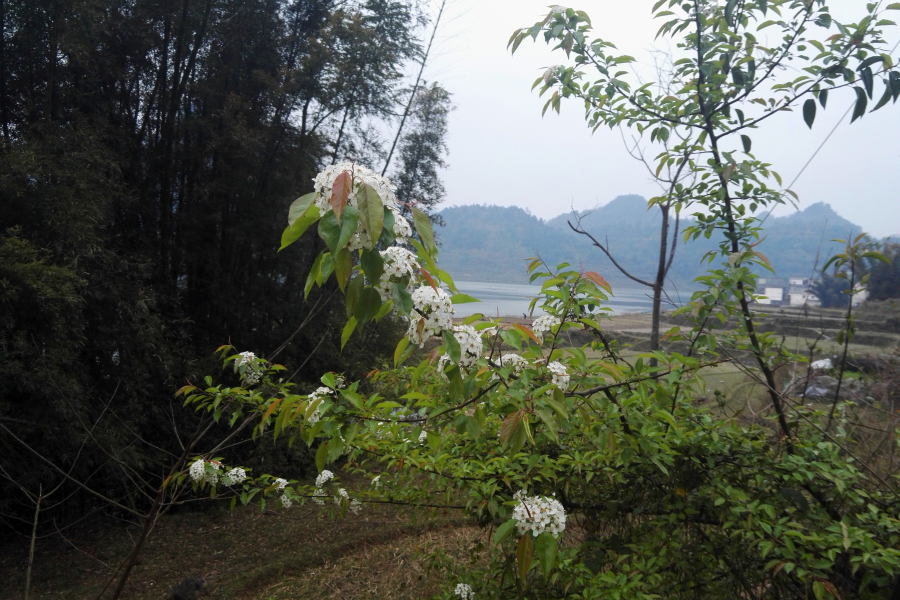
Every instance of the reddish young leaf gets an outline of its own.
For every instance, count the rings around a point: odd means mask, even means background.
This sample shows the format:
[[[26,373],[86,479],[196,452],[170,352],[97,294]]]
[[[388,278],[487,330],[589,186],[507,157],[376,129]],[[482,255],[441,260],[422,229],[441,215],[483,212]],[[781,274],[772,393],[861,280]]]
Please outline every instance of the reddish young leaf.
[[[339,223],[342,214],[347,204],[352,185],[352,180],[350,172],[344,171],[336,177],[332,187],[332,193],[330,202],[336,217]]]
[[[430,275],[424,268],[420,268],[420,270],[430,285],[437,291],[438,287],[433,279]]]
[[[612,293],[612,289],[608,282],[599,274],[592,271],[585,272],[585,276],[601,288],[605,290],[610,293]]]
[[[513,327],[517,329],[535,341],[539,346],[541,343],[537,337],[532,330],[522,325],[518,324],[513,324]]]
[[[501,441],[503,444],[507,444],[521,419],[521,411],[516,411],[507,416],[501,426]]]
[[[441,347],[439,346],[434,347],[429,354],[428,360],[429,364],[434,364],[437,359],[438,359]]]

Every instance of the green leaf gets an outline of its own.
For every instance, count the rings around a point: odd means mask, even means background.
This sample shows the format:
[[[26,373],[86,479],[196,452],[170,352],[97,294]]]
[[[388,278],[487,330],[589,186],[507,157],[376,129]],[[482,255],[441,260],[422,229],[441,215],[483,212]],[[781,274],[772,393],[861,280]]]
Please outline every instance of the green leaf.
[[[556,559],[557,551],[557,538],[548,532],[543,532],[534,540],[534,549],[545,578],[552,571]]]
[[[376,290],[370,287],[366,287],[361,292],[359,298],[354,307],[353,315],[361,325],[373,320],[378,313],[382,303],[380,296]]]
[[[351,316],[345,325],[342,332],[341,339],[341,351],[351,336],[357,325],[356,318]]]
[[[372,284],[377,284],[381,278],[384,271],[384,261],[380,253],[376,250],[364,249],[361,254],[360,260],[360,264],[366,276]]]
[[[818,95],[818,98],[819,102],[823,109],[826,108],[828,95],[828,90],[821,90]]]
[[[375,189],[370,184],[364,184],[357,195],[359,217],[374,246],[381,236],[384,224],[384,208],[382,200]]]
[[[454,363],[458,363],[461,357],[461,348],[452,331],[448,330],[443,330],[441,333],[444,343],[444,345],[450,358]]]
[[[809,128],[812,128],[816,115],[817,105],[814,99],[811,98],[806,100],[803,106],[803,117],[805,121]]]
[[[466,433],[474,440],[478,440],[481,435],[481,425],[479,421],[476,417],[472,416],[466,416],[465,429]]]
[[[879,101],[876,106],[872,108],[871,112],[876,111],[886,105],[888,101],[890,101],[892,97],[892,91],[890,85],[886,82],[884,93]]]
[[[336,218],[333,212],[328,212],[325,216],[320,219],[318,227],[318,234],[325,242],[331,252],[336,253],[339,247],[338,243],[341,236],[341,227],[338,223]]]
[[[860,75],[864,85],[867,96],[871,99],[873,95],[874,83],[874,76],[871,67],[865,67],[860,71]]]
[[[559,443],[558,432],[559,428],[552,413],[548,410],[544,409],[538,409],[535,411],[547,427],[546,432],[555,442]]]
[[[742,142],[745,153],[750,153],[752,146],[752,141],[750,137],[746,135],[741,135]]]
[[[480,300],[468,295],[459,293],[461,294],[456,294],[451,297],[451,301],[453,304],[474,303],[480,302]]]
[[[347,248],[341,248],[335,258],[335,266],[334,266],[337,282],[342,292],[345,292],[346,286],[349,280],[353,270],[352,255]]]
[[[337,245],[338,248],[343,248],[356,233],[359,222],[359,214],[356,208],[351,206],[347,206],[344,211],[343,217],[341,221],[341,227],[340,236]]]
[[[410,294],[406,288],[400,284],[394,283],[392,286],[392,295],[393,303],[402,315],[409,315],[413,309],[413,301]]]
[[[282,234],[281,244],[279,251],[288,246],[301,237],[309,227],[319,219],[319,208],[312,201],[316,195],[314,194],[309,194],[295,201],[291,208],[292,214],[297,204],[303,201],[305,206],[304,212],[299,214],[294,218],[289,217],[289,224]],[[309,201],[303,200],[309,197]]]
[[[351,280],[345,295],[345,302],[348,318],[353,315],[364,288],[364,281],[362,277],[358,277]]]
[[[900,3],[891,3],[884,9],[887,10],[900,10]]]
[[[314,283],[318,277],[320,267],[324,253],[319,253],[310,270],[304,289],[304,299],[307,299]]]
[[[398,343],[395,349],[394,354],[394,364],[395,368],[400,366],[402,363],[401,359],[404,353],[407,349],[410,343],[409,337],[402,337]]]
[[[424,246],[432,256],[436,256],[437,252],[434,240],[434,235],[430,220],[426,214],[414,206],[412,210],[413,219],[416,230]]]
[[[394,231],[395,217],[393,213],[386,205],[383,212],[383,229],[379,240],[378,241],[383,247],[387,247],[393,244],[396,238]]]
[[[323,471],[327,463],[328,447],[328,442],[321,442],[316,452],[315,459],[316,466],[319,472]]]
[[[527,533],[521,537],[517,546],[517,550],[516,557],[517,561],[518,573],[523,582],[526,580],[527,574],[530,568],[534,551],[531,533]]]
[[[864,115],[867,105],[867,97],[865,92],[862,88],[854,87],[857,96],[857,100],[853,112],[851,123]]]
[[[517,528],[517,520],[513,519],[510,519],[499,526],[496,531],[494,536],[493,543],[498,544]]]
[[[302,217],[307,213],[309,208],[313,203],[318,193],[313,192],[303,196],[294,201],[291,205],[288,212],[288,226],[290,227],[296,221]]]

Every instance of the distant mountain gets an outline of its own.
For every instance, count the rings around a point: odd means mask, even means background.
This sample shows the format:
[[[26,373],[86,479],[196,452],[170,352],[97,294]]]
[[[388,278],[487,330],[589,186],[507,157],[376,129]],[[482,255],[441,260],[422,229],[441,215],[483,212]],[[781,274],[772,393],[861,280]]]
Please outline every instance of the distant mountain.
[[[588,239],[573,232],[567,222],[574,221],[574,215],[569,213],[544,221],[517,207],[470,205],[447,208],[440,212],[446,225],[437,231],[440,240],[442,268],[461,280],[513,283],[527,282],[526,259],[537,254],[553,265],[564,262],[600,272],[612,283],[621,285],[630,283]],[[817,203],[788,216],[768,218],[764,225],[763,242],[756,248],[770,259],[779,276],[809,276],[813,270],[818,252],[821,256],[819,265],[839,247],[831,239],[857,235],[862,229],[835,213],[828,204]],[[582,226],[599,240],[608,244],[617,260],[638,278],[650,279],[655,272],[659,247],[659,210],[654,207],[648,210],[646,200],[640,196],[629,195],[619,197],[593,210],[580,213]],[[692,280],[708,267],[700,262],[705,253],[716,248],[716,241],[703,239],[684,243],[680,234],[671,276],[678,288],[688,288]],[[692,219],[682,219],[681,230],[691,223]]]

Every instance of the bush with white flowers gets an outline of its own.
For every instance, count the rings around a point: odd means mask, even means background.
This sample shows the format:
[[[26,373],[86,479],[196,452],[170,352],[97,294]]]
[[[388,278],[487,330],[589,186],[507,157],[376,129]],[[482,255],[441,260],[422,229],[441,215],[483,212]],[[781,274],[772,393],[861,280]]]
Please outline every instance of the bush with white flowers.
[[[554,538],[559,536],[565,529],[566,513],[561,503],[557,499],[540,496],[527,497],[524,491],[519,491],[513,496],[517,503],[513,510],[512,517],[516,522],[516,526],[520,536],[529,533],[535,538],[545,532],[550,533]]]

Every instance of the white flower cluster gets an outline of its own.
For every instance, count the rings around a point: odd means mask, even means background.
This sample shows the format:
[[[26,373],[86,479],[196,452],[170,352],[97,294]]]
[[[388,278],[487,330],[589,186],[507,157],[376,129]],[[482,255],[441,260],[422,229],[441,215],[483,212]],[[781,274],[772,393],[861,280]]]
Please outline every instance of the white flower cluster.
[[[543,342],[543,332],[552,332],[552,329],[560,325],[560,319],[552,315],[542,315],[534,319],[531,329],[535,334],[537,338]]]
[[[410,291],[417,283],[420,266],[414,253],[404,248],[397,246],[392,246],[381,252],[384,263],[384,271],[378,283],[378,291],[383,301],[391,298],[393,284],[398,284]]]
[[[427,440],[427,432],[423,429],[420,434],[418,438],[418,442],[423,445]]]
[[[239,358],[235,360],[235,373],[241,367],[245,365],[250,367],[245,371],[244,376],[245,385],[255,385],[261,379],[263,370],[262,366],[257,360],[257,358],[253,352],[246,351],[239,354]]]
[[[470,325],[458,325],[453,327],[454,336],[460,344],[461,355],[459,363],[461,367],[468,367],[474,365],[481,355],[483,348],[483,342],[480,332],[476,331],[474,327]]]
[[[535,538],[545,531],[549,532],[556,538],[565,528],[566,516],[565,511],[560,502],[552,498],[539,496],[527,497],[524,491],[518,491],[513,498],[519,502],[514,509],[512,518],[516,520],[519,534],[524,535],[529,530]]]
[[[547,368],[552,374],[552,383],[557,386],[560,390],[565,391],[568,385],[570,378],[569,374],[567,372],[565,365],[557,361],[548,363]]]
[[[500,367],[508,367],[512,366],[513,370],[513,374],[519,374],[527,364],[527,359],[515,353],[508,353],[501,356],[499,360]]]
[[[201,458],[195,461],[189,468],[189,476],[196,482],[203,480],[208,484],[213,486],[217,484],[219,479],[218,471],[222,465],[216,461],[210,461],[206,462]],[[207,464],[211,466],[213,472],[207,472],[206,467]]]
[[[227,485],[238,485],[242,483],[246,478],[246,473],[244,469],[240,468],[233,468],[226,473],[225,478],[228,481],[222,480]]]
[[[281,503],[282,507],[286,509],[291,507],[292,503],[291,499],[285,494],[282,494],[280,498]]]
[[[458,583],[455,589],[455,595],[462,600],[474,600],[475,596],[474,592],[470,585],[463,583]]]
[[[380,479],[380,474],[372,479],[371,485],[375,487],[376,489],[380,488],[381,484]]]
[[[316,480],[315,484],[317,488],[321,488],[329,481],[334,478],[334,474],[329,470],[323,470],[318,476]]]
[[[308,406],[310,406],[317,400],[323,397],[331,394],[332,391],[329,387],[321,386],[308,395],[309,402]],[[307,417],[307,425],[313,425],[321,418],[321,404],[319,404],[314,412]]]
[[[440,288],[436,289],[430,286],[423,286],[416,289],[411,295],[416,313],[411,315],[407,337],[413,342],[422,347],[428,338],[452,327],[452,319],[454,312],[450,296]]]
[[[288,483],[288,481],[282,478],[277,478],[274,483],[274,486],[275,484],[277,490],[284,490]]]
[[[324,505],[324,498],[328,496],[325,491],[321,489],[317,489],[313,494],[312,501],[319,505]]]
[[[398,243],[405,243],[412,233],[410,225],[402,215],[400,211],[395,193],[395,187],[390,180],[363,166],[349,162],[342,162],[327,167],[314,178],[314,189],[319,195],[315,201],[322,217],[332,209],[330,201],[334,181],[342,172],[350,172],[353,179],[353,186],[347,201],[348,206],[358,207],[357,195],[363,184],[368,184],[373,187],[382,200],[382,204],[391,210],[394,216],[394,222],[393,231]],[[347,247],[352,251],[365,247],[372,247],[373,244],[360,221],[355,234]]]
[[[205,475],[205,463],[202,458],[192,463],[189,469],[189,474],[192,479],[196,482],[201,480]]]
[[[560,5],[552,5],[550,11],[553,16],[561,15],[564,16],[567,10],[567,7]]]

